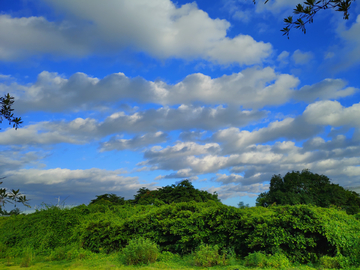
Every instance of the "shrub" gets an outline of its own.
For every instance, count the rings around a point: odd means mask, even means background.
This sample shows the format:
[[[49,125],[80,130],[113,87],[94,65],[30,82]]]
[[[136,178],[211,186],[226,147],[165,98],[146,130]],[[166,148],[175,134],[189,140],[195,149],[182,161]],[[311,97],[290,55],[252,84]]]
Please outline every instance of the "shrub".
[[[157,244],[146,238],[140,237],[141,238],[137,238],[130,240],[128,245],[124,248],[122,253],[126,262],[126,264],[131,265],[154,263],[158,257],[159,255],[159,251],[158,249]]]
[[[195,253],[195,265],[205,267],[210,267],[216,265],[225,265],[226,263],[226,258],[225,260],[226,252],[221,255],[219,253],[219,248],[216,244],[215,246],[201,244]]]
[[[20,266],[21,267],[29,267],[31,264],[33,260],[34,254],[32,248],[29,247],[25,249],[22,260]]]
[[[339,262],[338,262],[337,258],[328,256],[324,256],[320,258],[320,264],[325,268],[339,268],[340,266]]]
[[[290,267],[290,263],[291,264],[289,260],[284,254],[280,253],[277,253],[273,255],[268,255],[267,261],[266,262],[266,266],[273,268],[283,268]]]
[[[266,266],[267,258],[266,254],[262,252],[253,252],[255,253],[250,253],[249,255],[245,257],[245,261],[244,265],[246,266],[255,267],[260,267],[262,268]]]
[[[7,246],[3,243],[0,242],[0,258],[5,258],[6,256],[7,250]]]
[[[51,255],[47,258],[51,261],[58,261],[65,260],[67,257],[67,253],[69,249],[67,246],[61,246],[56,248],[49,254]]]
[[[158,260],[164,262],[170,262],[177,261],[181,258],[180,257],[178,254],[174,254],[168,251],[164,251],[159,254]]]

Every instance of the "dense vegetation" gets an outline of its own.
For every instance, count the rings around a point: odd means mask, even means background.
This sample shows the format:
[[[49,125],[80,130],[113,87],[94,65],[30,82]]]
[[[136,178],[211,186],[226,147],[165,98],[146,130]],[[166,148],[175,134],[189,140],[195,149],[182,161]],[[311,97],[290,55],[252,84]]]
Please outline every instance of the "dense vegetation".
[[[96,204],[119,205],[153,205],[151,204],[160,205],[174,203],[194,201],[199,202],[215,201],[220,202],[216,193],[212,194],[206,191],[195,189],[191,182],[188,180],[184,180],[179,183],[168,186],[163,187],[156,190],[150,190],[144,187],[139,189],[133,200],[127,200],[123,197],[116,196],[115,194],[104,194],[96,197],[96,199],[92,200],[90,204]]]
[[[100,195],[88,205],[82,205],[69,209],[62,209],[56,206],[43,208],[30,215],[16,215],[0,218],[0,258],[28,257],[29,251],[36,256],[42,256],[49,261],[79,259],[96,254],[119,254],[125,264],[132,264],[153,262],[167,258],[176,258],[192,256],[195,266],[209,267],[216,265],[228,265],[233,258],[242,258],[244,266],[283,268],[295,264],[318,264],[328,268],[348,268],[352,266],[360,266],[360,214],[348,215],[349,208],[340,206],[324,204],[327,208],[316,206],[316,199],[309,191],[315,190],[326,202],[326,197],[322,188],[327,191],[328,186],[333,187],[326,177],[305,171],[288,173],[283,179],[279,176],[273,176],[270,191],[259,196],[258,202],[266,202],[266,206],[248,207],[240,203],[238,208],[222,204],[216,195],[195,189],[188,180],[153,191],[144,188],[140,189],[133,200],[126,200],[113,194]]]
[[[282,179],[281,175],[274,175],[270,182],[270,188],[268,192],[261,193],[257,199],[257,206],[263,206],[265,207],[273,204],[280,205],[286,205],[309,204],[327,208],[333,205],[345,210],[349,214],[355,214],[360,212],[360,195],[356,192],[347,190],[336,184],[331,183],[327,176],[313,173],[308,170],[304,170],[301,172],[288,172]]]
[[[202,245],[215,246],[224,252],[233,252],[241,257],[262,252],[276,256],[284,256],[292,262],[306,263],[310,262],[317,263],[325,256],[336,259],[338,263],[347,266],[360,264],[360,222],[357,217],[335,208],[323,208],[307,205],[260,207],[254,207],[241,209],[229,206],[213,201],[203,203],[185,202],[159,206],[151,205],[125,205],[121,206],[109,205],[83,205],[70,209],[60,209],[56,207],[40,210],[33,214],[13,216],[0,219],[0,229],[1,257],[9,256],[13,257],[20,256],[30,247],[37,255],[53,257],[61,250],[65,257],[77,256],[81,254],[100,253],[111,253],[123,250],[134,238],[144,237],[155,243],[162,252],[184,255],[194,252]]]

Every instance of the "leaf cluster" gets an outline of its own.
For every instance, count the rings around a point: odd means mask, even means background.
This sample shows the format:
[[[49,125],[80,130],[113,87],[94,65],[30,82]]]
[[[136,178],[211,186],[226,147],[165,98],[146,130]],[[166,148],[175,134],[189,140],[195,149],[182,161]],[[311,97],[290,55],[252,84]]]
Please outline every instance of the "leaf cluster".
[[[20,193],[19,189],[17,190],[11,189],[10,192],[5,188],[0,188],[0,214],[4,215],[11,214],[18,214],[19,212],[18,208],[16,208],[16,204],[18,203],[22,203],[24,205],[28,207],[30,207],[30,205],[26,202],[30,201],[26,198],[26,196]],[[10,212],[8,212],[5,210],[1,208],[4,207],[6,203],[10,203],[15,205],[15,209]],[[2,183],[4,182],[0,182],[0,186]],[[5,179],[3,178],[5,177],[1,178],[0,179]]]
[[[14,97],[10,96],[9,92],[8,94],[4,95],[4,97],[0,97],[0,103],[1,107],[0,112],[0,123],[2,123],[3,119],[9,120],[8,121],[10,126],[11,124],[14,126],[12,127],[16,129],[24,122],[20,119],[22,118],[14,117],[13,110],[12,106],[14,102]]]
[[[314,17],[320,10],[333,9],[336,11],[343,13],[343,19],[348,20],[349,18],[349,10],[352,3],[356,0],[307,0],[302,4],[299,3],[293,11],[294,14],[299,15],[295,21],[293,16],[289,16],[283,20],[286,26],[282,29],[283,35],[286,35],[289,39],[290,30],[295,27],[296,29],[300,29],[305,35],[306,29],[305,25],[313,23]],[[270,0],[265,0],[265,5],[266,3]],[[256,0],[253,0],[254,4],[256,3]]]

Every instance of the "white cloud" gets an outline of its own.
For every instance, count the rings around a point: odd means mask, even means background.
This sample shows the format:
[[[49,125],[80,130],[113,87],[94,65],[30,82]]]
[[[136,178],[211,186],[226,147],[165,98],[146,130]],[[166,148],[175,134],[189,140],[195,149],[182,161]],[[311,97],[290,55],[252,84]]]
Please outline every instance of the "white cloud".
[[[352,95],[359,89],[353,87],[349,87],[345,88],[346,82],[340,79],[326,79],[320,82],[319,82],[312,85],[308,85],[304,86],[297,91],[295,91],[293,97],[297,100],[301,100],[305,101],[309,103],[314,101],[317,99],[325,100],[326,99],[335,99],[344,97]]]
[[[109,106],[125,100],[131,100],[143,103],[148,102],[165,105],[183,104],[187,105],[197,102],[216,105],[223,104],[242,106],[246,108],[260,108],[267,105],[279,105],[289,100],[293,89],[298,85],[299,79],[287,74],[276,74],[272,68],[268,67],[263,69],[255,68],[249,68],[237,73],[216,78],[212,78],[200,73],[190,74],[182,81],[174,85],[170,85],[162,81],[147,81],[139,77],[131,79],[120,73],[111,74],[102,79],[93,78],[81,73],[76,73],[68,79],[61,77],[56,73],[42,72],[35,83],[28,85],[21,85],[16,83],[8,84],[0,84],[0,91],[4,93],[11,92],[15,97],[17,102],[13,107],[20,113],[33,110],[53,112],[87,110],[100,110],[105,106]]]
[[[303,114],[307,122],[312,124],[325,125],[329,125],[337,127],[341,126],[345,126],[360,127],[360,118],[358,117],[360,113],[360,103],[356,103],[349,107],[344,107],[337,101],[331,101],[327,100],[325,101],[321,101],[308,105],[306,109]]]
[[[359,65],[360,59],[360,15],[358,15],[356,20],[347,30],[346,23],[342,21],[336,31],[339,36],[341,37],[344,42],[342,45],[341,49],[336,52],[336,56],[340,56],[337,59],[338,63],[336,63],[335,67],[340,70],[341,69],[346,69],[354,65]]]
[[[83,170],[73,170],[58,168],[53,169],[42,170],[36,169],[22,169],[15,171],[7,171],[4,174],[11,183],[14,188],[20,186],[22,192],[30,194],[37,194],[41,193],[41,195],[46,196],[70,195],[71,197],[82,195],[94,196],[94,194],[109,193],[115,193],[128,199],[131,199],[138,189],[142,187],[154,188],[154,183],[146,184],[141,184],[137,177],[123,176],[124,171],[120,170],[116,170],[112,171],[99,169],[95,168]],[[42,186],[41,191],[38,188],[40,184]]]
[[[129,47],[136,51],[145,52],[155,57],[163,59],[171,57],[190,59],[201,58],[222,64],[235,63],[251,65],[256,63],[260,63],[272,53],[272,46],[268,43],[254,41],[252,37],[245,35],[239,35],[232,39],[226,36],[231,23],[224,20],[210,18],[207,13],[201,10],[193,3],[177,7],[169,0],[127,0],[121,1],[109,0],[105,3],[92,0],[47,0],[56,10],[66,14],[67,21],[57,24],[47,21],[44,17],[12,18],[7,15],[2,15],[0,34],[3,38],[0,44],[0,59],[10,60],[38,54],[56,54],[72,56],[82,56],[97,52],[107,53],[120,51]]]
[[[141,136],[136,136],[131,139],[119,139],[115,137],[110,138],[110,140],[104,143],[101,143],[100,152],[106,151],[110,151],[115,150],[119,151],[127,149],[134,150],[145,147],[149,145],[166,142],[168,139],[168,135],[160,131],[159,132],[146,134]]]
[[[314,57],[312,53],[310,52],[303,52],[299,50],[297,50],[293,53],[292,57],[292,61],[293,60],[295,64],[300,65],[308,64],[313,58]]]
[[[51,54],[63,56],[83,56],[88,53],[87,45],[82,43],[77,35],[73,35],[72,30],[63,25],[57,25],[48,21],[43,17],[13,18],[5,14],[0,16],[0,36],[2,37],[0,41],[0,61],[4,60],[8,61],[16,59],[22,59],[30,56],[42,54]]]

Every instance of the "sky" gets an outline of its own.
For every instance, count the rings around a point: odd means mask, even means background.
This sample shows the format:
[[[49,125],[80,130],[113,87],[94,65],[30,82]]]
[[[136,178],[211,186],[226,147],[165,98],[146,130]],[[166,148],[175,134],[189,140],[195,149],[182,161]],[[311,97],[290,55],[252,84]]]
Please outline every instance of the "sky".
[[[153,190],[186,179],[191,180],[195,188],[217,193],[223,203],[235,206],[241,201],[253,206],[259,193],[268,191],[271,176],[305,169],[328,176],[331,182],[360,192],[360,6],[357,0],[351,5],[349,21],[343,20],[343,14],[330,9],[319,12],[305,34],[296,29],[291,30],[289,39],[282,35],[283,19],[289,16],[300,0],[271,0],[266,4],[260,0],[255,4],[250,0],[185,1],[152,0],[0,0],[0,96],[8,93],[15,97],[14,113],[24,121],[18,130],[10,128],[4,120],[0,132],[0,176],[5,177],[2,187],[18,189],[27,196],[33,209],[43,204],[54,205],[60,201],[70,205],[87,204],[98,195],[112,193],[130,200],[142,186]]]

